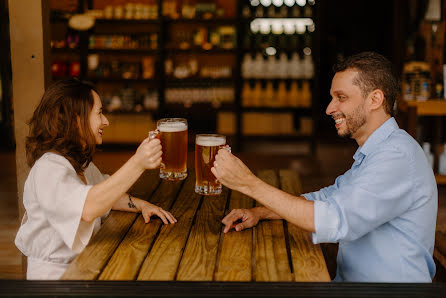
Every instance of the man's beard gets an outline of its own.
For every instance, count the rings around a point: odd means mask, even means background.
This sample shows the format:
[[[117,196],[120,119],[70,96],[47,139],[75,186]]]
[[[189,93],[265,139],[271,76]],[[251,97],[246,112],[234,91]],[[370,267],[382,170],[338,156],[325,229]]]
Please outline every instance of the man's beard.
[[[342,133],[338,129],[338,135],[342,137],[348,138],[352,138],[352,137],[366,122],[366,118],[364,110],[364,106],[363,104],[359,106],[353,111],[348,115],[344,115],[345,117],[346,131]]]

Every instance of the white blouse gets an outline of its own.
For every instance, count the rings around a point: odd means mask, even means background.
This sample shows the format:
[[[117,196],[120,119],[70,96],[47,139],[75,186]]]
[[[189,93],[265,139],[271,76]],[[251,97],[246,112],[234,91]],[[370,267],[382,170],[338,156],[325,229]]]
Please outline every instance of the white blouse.
[[[28,257],[27,279],[59,279],[68,267],[71,262],[85,247],[91,238],[98,230],[101,224],[101,217],[90,223],[83,221],[81,217],[84,205],[88,192],[92,186],[105,180],[108,175],[103,175],[95,165],[91,162],[84,173],[87,185],[80,179],[70,162],[62,156],[54,153],[46,153],[37,160],[30,171],[24,186],[23,202],[26,210],[20,227],[15,240],[16,245],[22,253]]]

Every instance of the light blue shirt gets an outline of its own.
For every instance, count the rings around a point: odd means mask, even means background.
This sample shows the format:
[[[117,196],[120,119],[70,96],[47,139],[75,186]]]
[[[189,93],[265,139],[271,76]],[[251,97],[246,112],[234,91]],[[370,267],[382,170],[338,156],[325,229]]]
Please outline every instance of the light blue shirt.
[[[314,201],[314,222],[316,231],[313,235],[313,243],[339,242],[337,261],[338,266],[335,281],[370,282],[431,282],[435,272],[435,265],[432,257],[434,246],[438,196],[435,177],[419,144],[403,130],[399,128],[394,118],[390,118],[372,134],[353,156],[354,162],[350,170],[338,177],[333,185],[311,193],[304,194],[306,199]]]

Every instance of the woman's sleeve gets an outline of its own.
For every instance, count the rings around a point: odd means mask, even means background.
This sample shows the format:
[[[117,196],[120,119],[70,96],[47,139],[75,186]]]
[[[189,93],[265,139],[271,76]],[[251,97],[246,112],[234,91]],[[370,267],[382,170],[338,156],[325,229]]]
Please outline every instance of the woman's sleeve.
[[[92,234],[95,221],[88,223],[81,220],[84,206],[88,193],[92,185],[85,185],[78,176],[67,160],[49,160],[37,166],[34,180],[37,200],[46,218],[50,224],[59,234],[67,246],[74,251],[80,251],[86,243],[80,243],[86,241],[87,243]],[[74,241],[81,238],[81,241]]]

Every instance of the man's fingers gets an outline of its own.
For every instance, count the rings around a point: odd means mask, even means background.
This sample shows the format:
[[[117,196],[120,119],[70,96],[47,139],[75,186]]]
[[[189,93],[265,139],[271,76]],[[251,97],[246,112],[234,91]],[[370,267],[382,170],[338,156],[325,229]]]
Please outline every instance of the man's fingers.
[[[231,212],[222,219],[222,223],[226,225],[231,224],[243,217],[243,214],[242,214],[240,209],[233,209]]]
[[[243,231],[241,230],[245,229],[245,227],[243,223],[240,223],[236,225],[235,228],[236,231]]]

